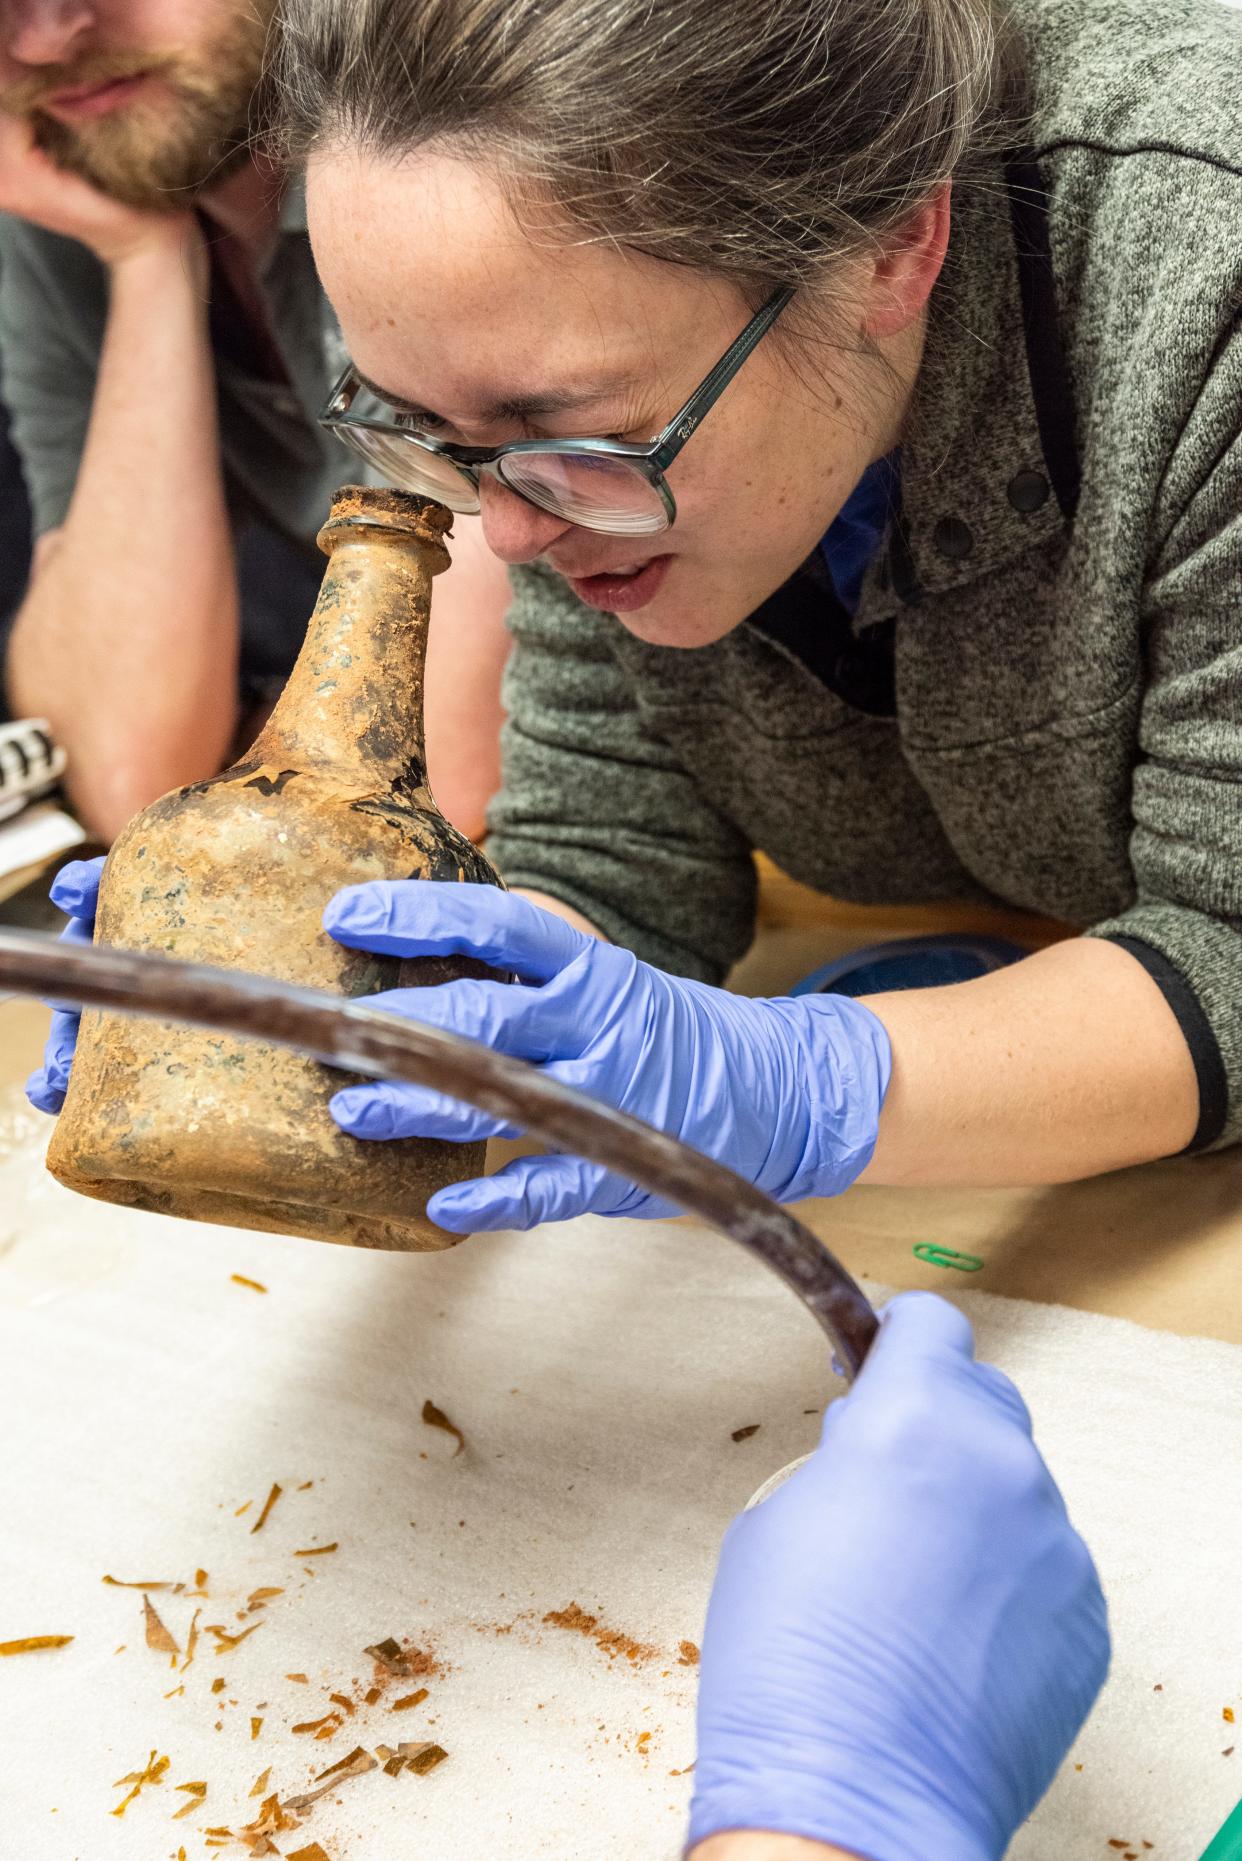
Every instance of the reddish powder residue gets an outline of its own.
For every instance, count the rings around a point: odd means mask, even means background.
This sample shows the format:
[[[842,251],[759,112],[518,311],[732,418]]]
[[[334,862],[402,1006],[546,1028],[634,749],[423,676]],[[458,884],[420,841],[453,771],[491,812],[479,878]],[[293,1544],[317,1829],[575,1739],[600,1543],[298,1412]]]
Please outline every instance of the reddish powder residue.
[[[419,1678],[443,1678],[452,1669],[436,1653],[430,1644],[419,1647],[408,1645],[408,1639],[403,1647],[399,1672],[394,1672],[378,1660],[373,1664],[372,1683],[367,1692],[367,1703],[373,1703],[368,1696],[373,1693],[379,1698],[397,1683],[404,1683],[407,1676]]]
[[[406,1672],[413,1676],[420,1677],[429,1676],[441,1678],[446,1671],[445,1666],[429,1648],[408,1648],[403,1663]]]
[[[654,1659],[658,1651],[650,1644],[641,1642],[621,1631],[601,1626],[599,1616],[584,1611],[576,1602],[571,1602],[563,1609],[546,1613],[541,1620],[546,1624],[577,1633],[594,1641],[598,1647],[613,1660],[620,1654],[633,1663]]]

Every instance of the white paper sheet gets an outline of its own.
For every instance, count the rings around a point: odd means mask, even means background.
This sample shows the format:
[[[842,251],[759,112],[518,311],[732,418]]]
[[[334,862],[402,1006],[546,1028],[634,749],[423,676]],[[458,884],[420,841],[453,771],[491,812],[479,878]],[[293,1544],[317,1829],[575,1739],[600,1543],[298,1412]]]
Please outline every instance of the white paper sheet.
[[[322,1800],[281,1851],[317,1840],[333,1861],[664,1860],[680,1852],[692,1757],[694,1670],[678,1658],[682,1640],[697,1641],[721,1529],[769,1473],[812,1445],[832,1383],[823,1339],[786,1290],[722,1239],[690,1225],[581,1221],[528,1236],[482,1237],[444,1256],[385,1256],[130,1215],[68,1196],[40,1170],[36,1119],[9,1109],[14,1153],[0,1168],[0,1397],[4,1422],[0,1637],[72,1632],[63,1651],[0,1661],[0,1852],[29,1861],[151,1861],[206,1854],[202,1830],[250,1821],[259,1805],[246,1794],[264,1767],[286,1795],[357,1744],[438,1739],[450,1758],[426,1778],[369,1773]],[[1242,1515],[1242,1351],[1065,1310],[965,1295],[985,1352],[1018,1378],[1041,1440],[1106,1576],[1117,1648],[1109,1689],[1055,1788],[1010,1852],[1019,1861],[1096,1861],[1114,1838],[1153,1843],[1153,1861],[1193,1861],[1234,1804],[1242,1769],[1222,1708],[1242,1709],[1242,1606],[1234,1570]],[[262,1628],[220,1658],[207,1635],[184,1677],[144,1645],[139,1592],[102,1586],[101,1578],[192,1580],[198,1565],[209,1571],[202,1623]],[[442,1665],[421,1708],[360,1708],[327,1743],[291,1731],[370,1678],[362,1647],[390,1634],[431,1650]],[[541,1619],[573,1602],[644,1646],[634,1660]],[[114,1820],[118,1779],[154,1751],[172,1759],[166,1777]],[[182,1646],[196,1599],[157,1593],[151,1599]],[[467,1451],[419,1419],[429,1397],[465,1431]],[[203,1808],[174,1823],[177,1782],[208,1782]],[[285,1489],[261,1533],[250,1530],[273,1480]],[[237,1619],[256,1586],[283,1588],[258,1614]],[[296,1550],[331,1540],[338,1552],[299,1560]]]

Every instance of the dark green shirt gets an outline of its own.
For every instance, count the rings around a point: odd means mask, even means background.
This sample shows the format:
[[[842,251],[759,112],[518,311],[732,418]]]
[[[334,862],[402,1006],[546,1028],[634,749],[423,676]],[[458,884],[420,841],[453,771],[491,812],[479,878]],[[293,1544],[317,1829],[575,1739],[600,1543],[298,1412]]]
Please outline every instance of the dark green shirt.
[[[902,448],[902,503],[843,633],[826,589],[816,628],[814,566],[719,643],[694,651],[654,648],[578,604],[562,580],[539,568],[516,573],[504,788],[492,812],[493,851],[508,880],[556,894],[641,955],[682,973],[718,980],[751,941],[754,912],[753,848],[825,894],[867,902],[977,898],[1046,913],[1123,943],[1148,967],[1178,1015],[1199,1071],[1199,1148],[1242,1138],[1242,15],[1205,0],[1024,0],[1017,13],[1033,95],[1028,154],[955,189],[950,257],[933,297],[929,340]]]

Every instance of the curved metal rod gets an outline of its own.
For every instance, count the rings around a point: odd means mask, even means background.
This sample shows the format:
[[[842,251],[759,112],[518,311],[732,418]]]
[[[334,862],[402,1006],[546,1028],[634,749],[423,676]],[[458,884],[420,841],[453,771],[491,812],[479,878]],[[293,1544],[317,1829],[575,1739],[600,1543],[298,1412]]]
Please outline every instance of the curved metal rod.
[[[424,1084],[523,1128],[555,1149],[598,1163],[709,1222],[765,1263],[799,1296],[831,1339],[847,1375],[855,1376],[876,1333],[877,1321],[866,1297],[842,1265],[791,1214],[726,1167],[642,1122],[545,1076],[533,1066],[456,1035],[349,1000],[259,977],[111,947],[70,945],[47,936],[0,929],[0,988],[266,1039],[346,1070]]]

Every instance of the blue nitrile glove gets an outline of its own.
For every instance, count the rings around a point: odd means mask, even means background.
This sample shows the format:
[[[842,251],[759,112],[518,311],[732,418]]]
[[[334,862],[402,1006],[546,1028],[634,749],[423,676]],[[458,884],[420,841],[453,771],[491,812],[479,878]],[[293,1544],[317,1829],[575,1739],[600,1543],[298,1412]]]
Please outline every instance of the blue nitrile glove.
[[[510,893],[484,886],[416,881],[352,886],[335,895],[324,915],[325,928],[345,945],[397,956],[464,953],[524,979],[517,983],[468,979],[376,995],[374,1005],[447,1029],[536,1064],[550,1077],[569,1083],[724,1161],[777,1199],[839,1193],[863,1170],[873,1151],[891,1064],[888,1036],[879,1020],[858,1002],[830,995],[757,1001],[666,974]],[[661,1217],[675,1208],[595,1165],[560,1155],[517,1159],[490,1178],[449,1186],[430,1198],[428,1213],[453,1232],[528,1226],[584,1213]],[[330,1104],[341,1128],[360,1138],[436,1137],[459,1141],[517,1134],[516,1129],[432,1090],[405,1084],[379,1082],[347,1087]]]
[[[42,1067],[32,1074],[26,1082],[27,1099],[37,1109],[54,1115],[62,1110],[80,1022],[80,1009],[53,1005],[53,1014]],[[103,856],[93,859],[72,861],[58,872],[48,892],[53,904],[72,919],[59,940],[87,945],[92,941]]]
[[[793,1833],[878,1861],[997,1861],[1052,1780],[1104,1681],[1110,1656],[1107,1614],[1096,1571],[1031,1436],[1030,1418],[1018,1391],[997,1369],[973,1361],[971,1328],[955,1308],[930,1294],[910,1292],[892,1301],[855,1389],[828,1408],[819,1450],[764,1502],[733,1521],[725,1536],[703,1643],[690,1845],[730,1828]]]

